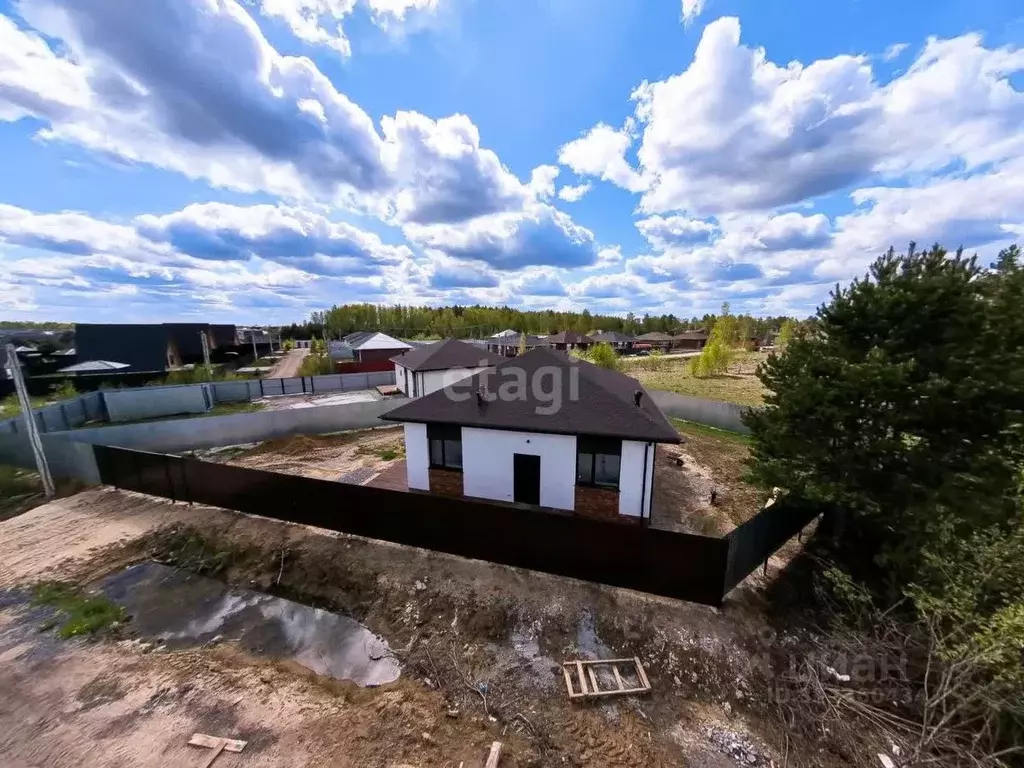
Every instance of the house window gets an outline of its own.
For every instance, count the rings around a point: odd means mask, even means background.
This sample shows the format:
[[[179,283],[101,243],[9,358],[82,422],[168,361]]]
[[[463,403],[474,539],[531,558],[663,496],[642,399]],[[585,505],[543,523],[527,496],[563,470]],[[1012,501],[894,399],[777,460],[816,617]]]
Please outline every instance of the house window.
[[[621,451],[621,441],[586,438],[577,439],[577,484],[605,487],[618,489],[620,477]]]
[[[427,430],[429,445],[430,467],[455,470],[461,470],[463,465],[462,458],[462,448],[461,427],[449,425],[428,425]]]

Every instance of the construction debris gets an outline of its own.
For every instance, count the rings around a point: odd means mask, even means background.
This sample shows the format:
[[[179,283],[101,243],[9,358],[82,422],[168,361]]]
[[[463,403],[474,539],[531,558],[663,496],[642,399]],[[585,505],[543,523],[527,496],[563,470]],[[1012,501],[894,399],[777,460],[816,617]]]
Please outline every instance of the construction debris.
[[[630,659],[591,660],[576,660],[563,662],[563,673],[569,697],[571,699],[647,693],[651,688],[645,672],[639,658],[634,657]],[[599,673],[609,667],[614,679],[614,687],[601,687],[599,683]],[[623,675],[631,675],[635,682],[628,685],[623,679]],[[620,672],[620,665],[631,665],[632,669],[626,669]],[[573,681],[574,673],[578,684],[574,688]]]
[[[491,746],[484,768],[498,768],[502,743],[498,741],[494,741]]]
[[[236,753],[242,752],[247,744],[247,741],[230,739],[222,737],[216,737],[200,733],[194,733],[187,744],[212,749],[213,753],[202,768],[209,768],[221,753],[225,751]]]

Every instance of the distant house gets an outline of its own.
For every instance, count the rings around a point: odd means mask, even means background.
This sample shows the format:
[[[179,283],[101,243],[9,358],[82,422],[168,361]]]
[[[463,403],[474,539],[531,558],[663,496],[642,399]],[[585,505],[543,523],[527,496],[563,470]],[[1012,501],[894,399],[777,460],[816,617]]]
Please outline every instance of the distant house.
[[[500,339],[504,337],[517,336],[518,332],[512,329],[506,329],[506,330],[496,333],[488,338],[495,339]]]
[[[393,358],[396,382],[398,390],[411,397],[417,397],[429,394],[501,363],[503,358],[480,348],[455,339],[449,339],[418,347]]]
[[[676,334],[673,338],[673,348],[685,350],[701,350],[706,344],[709,336],[702,330],[687,330]]]
[[[343,340],[352,348],[355,361],[360,363],[383,360],[387,360],[399,353],[412,349],[411,345],[383,333],[369,331],[353,333],[345,336]]]
[[[608,344],[618,351],[622,352],[631,349],[634,343],[634,337],[617,331],[599,331],[588,335],[595,343],[604,343]]]
[[[671,335],[661,332],[649,332],[638,336],[634,340],[634,346],[639,348],[650,349],[660,349],[666,352],[673,345],[674,339]]]
[[[548,346],[561,351],[566,351],[576,349],[588,349],[594,344],[594,340],[583,334],[572,331],[564,331],[548,336],[545,340]]]
[[[159,372],[203,362],[202,337],[205,337],[214,362],[223,361],[227,352],[236,350],[237,333],[234,326],[214,326],[204,323],[167,323],[163,324],[75,324],[75,347],[77,359],[81,361],[106,361],[125,364],[124,373]]]
[[[163,324],[75,324],[75,341],[78,359],[82,361],[107,361],[126,364],[125,372],[163,372],[170,368],[182,366],[183,362],[172,337]]]
[[[487,350],[504,357],[512,357],[518,355],[525,335],[525,346],[527,351],[542,346],[547,346],[547,340],[538,336],[515,333],[514,335],[504,335],[499,338],[489,338],[486,345]]]
[[[539,348],[387,412],[382,418],[404,423],[408,488],[439,494],[480,498],[535,505],[609,519],[639,521],[650,516],[657,443],[680,443],[679,435],[635,379],[576,359],[546,347]]]

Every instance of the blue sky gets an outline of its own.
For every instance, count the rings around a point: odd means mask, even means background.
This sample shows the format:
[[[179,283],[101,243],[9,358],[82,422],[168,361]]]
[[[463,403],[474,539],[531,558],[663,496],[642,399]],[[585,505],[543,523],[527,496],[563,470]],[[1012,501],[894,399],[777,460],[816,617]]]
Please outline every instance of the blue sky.
[[[736,311],[808,315],[834,284],[856,277],[887,246],[939,242],[989,256],[1024,236],[1024,10],[1017,0],[937,0],[926,5],[875,0],[331,0],[21,0],[0,0],[0,247],[0,318],[129,321],[188,319],[272,323],[296,322],[313,310],[348,301],[505,304],[524,307],[701,315],[728,300]]]

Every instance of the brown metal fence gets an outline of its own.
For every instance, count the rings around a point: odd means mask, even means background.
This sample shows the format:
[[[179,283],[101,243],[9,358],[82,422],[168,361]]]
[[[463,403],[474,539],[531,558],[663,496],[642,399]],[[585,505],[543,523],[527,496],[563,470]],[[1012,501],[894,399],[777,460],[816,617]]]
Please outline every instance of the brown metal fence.
[[[319,527],[336,531],[706,604],[720,606],[726,594],[817,514],[808,506],[775,504],[724,538],[678,533],[527,508],[368,487],[201,461],[177,456],[98,445],[93,446],[103,483],[178,501],[207,504],[274,519]]]

